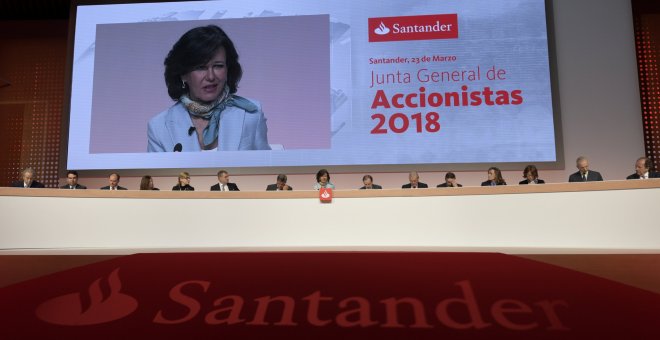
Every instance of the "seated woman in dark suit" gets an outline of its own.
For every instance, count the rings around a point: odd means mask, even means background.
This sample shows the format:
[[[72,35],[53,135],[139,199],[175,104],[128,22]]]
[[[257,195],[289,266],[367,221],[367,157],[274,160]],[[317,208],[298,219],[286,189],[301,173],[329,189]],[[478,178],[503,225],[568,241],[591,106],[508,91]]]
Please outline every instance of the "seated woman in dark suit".
[[[159,189],[154,187],[152,176],[146,175],[142,177],[140,186],[140,190],[159,190]]]
[[[481,183],[481,186],[492,186],[507,185],[505,181],[502,177],[500,169],[496,167],[492,167],[488,169],[488,180],[484,182]]]
[[[519,182],[520,185],[535,184],[545,184],[544,180],[538,178],[538,172],[537,168],[533,165],[529,165],[525,167],[523,174],[523,178],[527,178],[524,180]]]
[[[178,184],[171,189],[174,191],[195,191],[194,187],[190,186],[190,176],[188,172],[181,172],[178,177],[178,181],[177,179]]]

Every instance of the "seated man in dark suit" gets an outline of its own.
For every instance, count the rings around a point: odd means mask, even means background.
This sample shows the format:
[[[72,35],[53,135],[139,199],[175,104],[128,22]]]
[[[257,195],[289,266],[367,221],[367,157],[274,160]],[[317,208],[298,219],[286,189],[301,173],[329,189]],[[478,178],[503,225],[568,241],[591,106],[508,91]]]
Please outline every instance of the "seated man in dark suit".
[[[419,181],[419,176],[417,172],[413,171],[409,173],[409,183],[402,186],[403,189],[408,189],[413,188],[411,189],[420,188],[428,188],[428,185]]]
[[[382,186],[375,184],[373,184],[373,178],[372,176],[367,174],[363,176],[363,182],[364,186],[359,189],[382,189]]]
[[[447,172],[445,176],[445,182],[436,186],[439,188],[442,187],[462,187],[462,185],[457,183],[455,174],[452,172]]]
[[[582,182],[599,181],[603,181],[603,177],[597,171],[589,170],[589,162],[587,158],[583,156],[579,156],[576,161],[576,166],[579,171],[570,175],[569,178],[569,182]]]
[[[12,182],[11,187],[28,188],[46,188],[43,184],[35,180],[33,180],[34,176],[34,170],[31,168],[27,168],[22,171],[21,176],[21,180],[16,181]]]
[[[71,170],[70,169],[67,173],[67,184],[60,187],[60,189],[87,189],[87,187],[82,185],[78,184],[78,175],[77,171]]]
[[[239,189],[235,183],[230,183],[229,180],[229,175],[227,171],[225,170],[219,170],[217,174],[218,179],[219,183],[212,186],[211,186],[210,190],[213,191],[239,191]]]
[[[277,176],[276,183],[274,184],[269,184],[266,189],[268,191],[276,191],[293,190],[291,186],[287,185],[287,175],[285,174],[280,174]]]
[[[110,184],[99,189],[103,190],[127,190],[127,188],[122,187],[118,185],[118,184],[120,180],[120,175],[116,173],[111,173],[113,174],[110,174],[108,179]]]
[[[636,179],[660,178],[660,173],[652,171],[653,167],[653,163],[649,158],[645,157],[641,157],[636,161],[635,168],[635,174],[630,175],[626,178],[627,180]]]

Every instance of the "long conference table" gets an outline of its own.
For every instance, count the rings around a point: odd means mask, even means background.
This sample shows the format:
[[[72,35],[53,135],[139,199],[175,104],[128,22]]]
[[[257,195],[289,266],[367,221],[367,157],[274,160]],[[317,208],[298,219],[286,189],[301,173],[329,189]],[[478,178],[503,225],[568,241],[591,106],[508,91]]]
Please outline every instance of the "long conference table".
[[[225,251],[320,250],[493,251],[513,254],[518,253],[564,254],[569,253],[654,253],[660,251],[660,221],[656,213],[660,200],[660,180],[548,184],[532,186],[469,187],[408,190],[335,190],[332,203],[320,203],[317,191],[265,192],[187,192],[75,190],[0,188],[0,253],[82,253],[129,254],[137,251],[202,250]]]
[[[13,338],[53,336],[67,338],[85,337],[114,338],[126,335],[126,329],[139,329],[141,338],[215,338],[219,336],[254,338],[280,335],[291,339],[428,338],[542,338],[581,339],[587,337],[658,338],[660,330],[653,321],[660,313],[660,221],[656,212],[660,202],[660,179],[518,186],[443,188],[408,190],[336,190],[330,203],[321,202],[317,191],[267,192],[187,192],[75,190],[0,188],[0,306],[0,325]],[[98,314],[102,304],[115,295],[123,298],[124,313]],[[220,302],[244,298],[246,318],[240,318]],[[345,310],[355,301],[385,310],[370,317],[360,314],[369,309]],[[280,313],[261,303],[273,297],[292,304]],[[75,290],[90,296],[72,304]],[[83,305],[82,312],[67,314],[72,305]],[[457,304],[467,308],[469,319],[457,311]],[[413,305],[413,314],[399,304]],[[16,324],[25,325],[26,332],[17,330]],[[336,315],[323,322],[321,315]]]

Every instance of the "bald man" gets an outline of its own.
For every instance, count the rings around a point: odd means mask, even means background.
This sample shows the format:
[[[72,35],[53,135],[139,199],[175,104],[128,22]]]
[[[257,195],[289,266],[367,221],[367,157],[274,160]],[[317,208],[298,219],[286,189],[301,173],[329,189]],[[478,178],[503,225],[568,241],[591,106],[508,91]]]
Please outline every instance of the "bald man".
[[[419,176],[417,172],[413,171],[409,173],[409,183],[402,186],[402,189],[409,189],[424,188],[428,188],[428,184],[421,182],[419,182]]]
[[[649,158],[645,157],[641,157],[636,160],[635,166],[635,174],[630,175],[625,179],[629,180],[636,179],[641,179],[660,178],[660,173],[652,171],[653,167],[653,163]]]
[[[128,189],[118,185],[120,180],[120,175],[116,173],[113,173],[109,175],[108,179],[109,185],[103,187],[99,189],[104,190],[109,190],[113,191],[116,190],[126,190]]]

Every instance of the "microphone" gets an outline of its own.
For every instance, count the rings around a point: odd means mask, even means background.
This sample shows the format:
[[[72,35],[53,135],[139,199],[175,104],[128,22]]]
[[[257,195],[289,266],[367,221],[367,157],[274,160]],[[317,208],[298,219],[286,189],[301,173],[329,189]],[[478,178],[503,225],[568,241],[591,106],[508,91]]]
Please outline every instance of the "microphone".
[[[182,152],[182,145],[181,143],[177,143],[174,147],[173,152]]]
[[[188,131],[188,135],[191,136],[192,136],[192,135],[195,131],[195,127],[193,126],[191,126]]]

